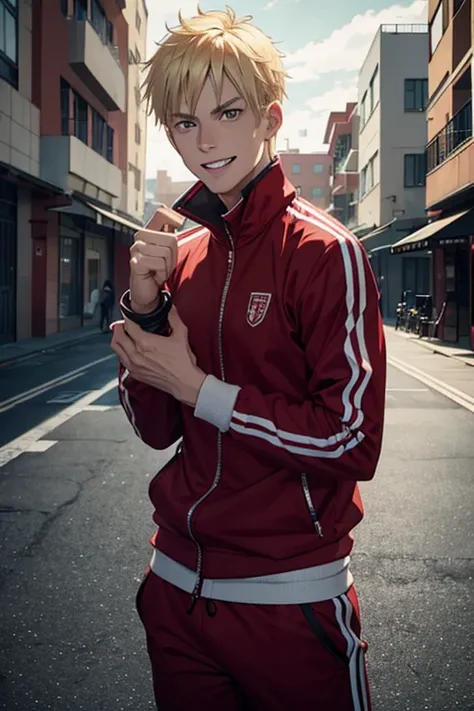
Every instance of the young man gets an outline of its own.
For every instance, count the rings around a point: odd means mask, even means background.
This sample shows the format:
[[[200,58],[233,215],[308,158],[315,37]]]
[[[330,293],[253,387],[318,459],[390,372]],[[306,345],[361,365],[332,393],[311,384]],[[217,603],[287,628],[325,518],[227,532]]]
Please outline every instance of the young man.
[[[363,516],[357,481],[373,478],[381,449],[385,385],[385,352],[376,285],[362,247],[343,226],[297,196],[275,155],[275,137],[282,122],[285,75],[278,51],[261,31],[228,11],[201,13],[172,29],[149,64],[147,96],[158,121],[198,182],[173,207],[201,225],[176,240],[170,235],[142,229],[132,247],[130,291],[121,299],[125,321],[114,325],[113,347],[121,362],[120,389],[121,402],[137,434],[149,445],[161,451],[183,438],[169,462],[152,482],[149,491],[158,528],[149,572],[136,599],[145,629],[159,711],[233,711],[251,709],[262,711],[370,711],[357,599],[349,566],[353,530]],[[165,282],[174,302],[167,321],[169,302]]]

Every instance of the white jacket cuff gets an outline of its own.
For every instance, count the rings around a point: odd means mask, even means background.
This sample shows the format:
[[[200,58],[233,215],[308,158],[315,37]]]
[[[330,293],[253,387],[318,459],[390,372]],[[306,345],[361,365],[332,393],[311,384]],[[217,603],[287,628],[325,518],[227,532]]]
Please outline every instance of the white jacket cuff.
[[[227,432],[230,426],[232,415],[239,392],[241,388],[222,381],[208,374],[202,385],[199,393],[194,412],[195,417],[204,420],[218,428],[222,432]]]

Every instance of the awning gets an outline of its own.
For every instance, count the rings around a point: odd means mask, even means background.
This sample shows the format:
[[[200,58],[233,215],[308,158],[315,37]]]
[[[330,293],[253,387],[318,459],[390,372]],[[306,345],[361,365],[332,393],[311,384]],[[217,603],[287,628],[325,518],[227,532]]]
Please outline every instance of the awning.
[[[47,193],[55,195],[61,195],[65,192],[57,186],[20,169],[0,161],[0,177],[11,180],[16,183],[21,183],[31,188]]]
[[[360,238],[359,238],[361,242],[368,240],[373,237],[377,236],[389,229],[397,219],[393,218],[392,220],[385,224],[378,227],[367,234]]]
[[[430,245],[430,241],[435,240],[439,243],[445,240],[454,241],[464,241],[474,230],[473,217],[474,211],[470,210],[466,210],[444,218],[438,219],[428,224],[394,244],[392,248],[392,253],[395,254],[411,251],[428,249]]]
[[[48,208],[52,211],[76,215],[81,217],[85,217],[92,220],[98,224],[103,224],[103,218],[117,224],[125,227],[135,232],[143,226],[138,223],[130,220],[118,214],[90,202],[73,199],[70,204],[62,206]]]

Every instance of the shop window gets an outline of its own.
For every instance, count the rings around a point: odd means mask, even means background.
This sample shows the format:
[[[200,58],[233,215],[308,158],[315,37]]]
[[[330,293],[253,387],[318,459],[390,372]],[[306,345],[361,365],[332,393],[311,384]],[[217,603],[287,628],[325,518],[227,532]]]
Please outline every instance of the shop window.
[[[73,237],[60,236],[60,257],[59,280],[59,318],[63,319],[80,316],[81,310],[80,287],[81,282],[80,277],[80,239]]]
[[[0,78],[4,79],[16,88],[18,85],[18,48],[17,44],[18,36],[18,13],[17,0],[0,0]]]

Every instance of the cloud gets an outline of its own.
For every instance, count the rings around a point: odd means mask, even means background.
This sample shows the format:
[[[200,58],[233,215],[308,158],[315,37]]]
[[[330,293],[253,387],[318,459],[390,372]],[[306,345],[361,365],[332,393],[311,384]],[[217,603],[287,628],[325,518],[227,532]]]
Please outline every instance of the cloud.
[[[318,79],[331,82],[331,89],[315,93],[312,85],[313,96],[296,106],[290,101],[286,107],[288,111],[278,141],[278,149],[284,149],[288,140],[291,147],[298,148],[303,152],[325,150],[322,141],[329,112],[333,110],[343,110],[347,102],[355,101],[357,96],[356,85],[358,73],[380,24],[415,24],[427,22],[427,0],[413,0],[409,5],[395,4],[378,12],[371,10],[353,17],[351,21],[320,41],[309,43],[287,56],[285,62],[294,84],[310,81],[314,83]],[[187,180],[192,178],[179,157],[169,144],[163,131],[159,131],[151,119],[148,125],[147,176],[154,177],[158,168],[167,169],[174,180]],[[196,14],[198,2],[193,0],[148,0],[149,17],[148,28],[148,57],[155,49],[155,42],[161,40],[166,31],[165,22],[171,25],[177,24],[179,7],[186,16]],[[281,0],[268,0],[266,7],[277,4]],[[303,138],[298,133],[305,128],[308,135]]]
[[[337,82],[331,89],[306,101],[303,109],[291,111],[285,116],[283,125],[277,141],[277,149],[297,148],[302,152],[327,151],[327,147],[322,143],[330,111],[344,110],[347,103],[357,101],[357,78],[354,77],[346,81]],[[307,133],[303,138],[300,133],[303,129]]]
[[[353,72],[358,71],[366,56],[375,35],[381,24],[405,24],[426,22],[427,0],[415,0],[408,6],[396,4],[379,12],[373,10],[354,16],[352,20],[341,28],[334,30],[330,36],[319,42],[311,41],[301,48],[286,56],[285,64],[293,82],[313,81],[324,75],[339,71]]]

